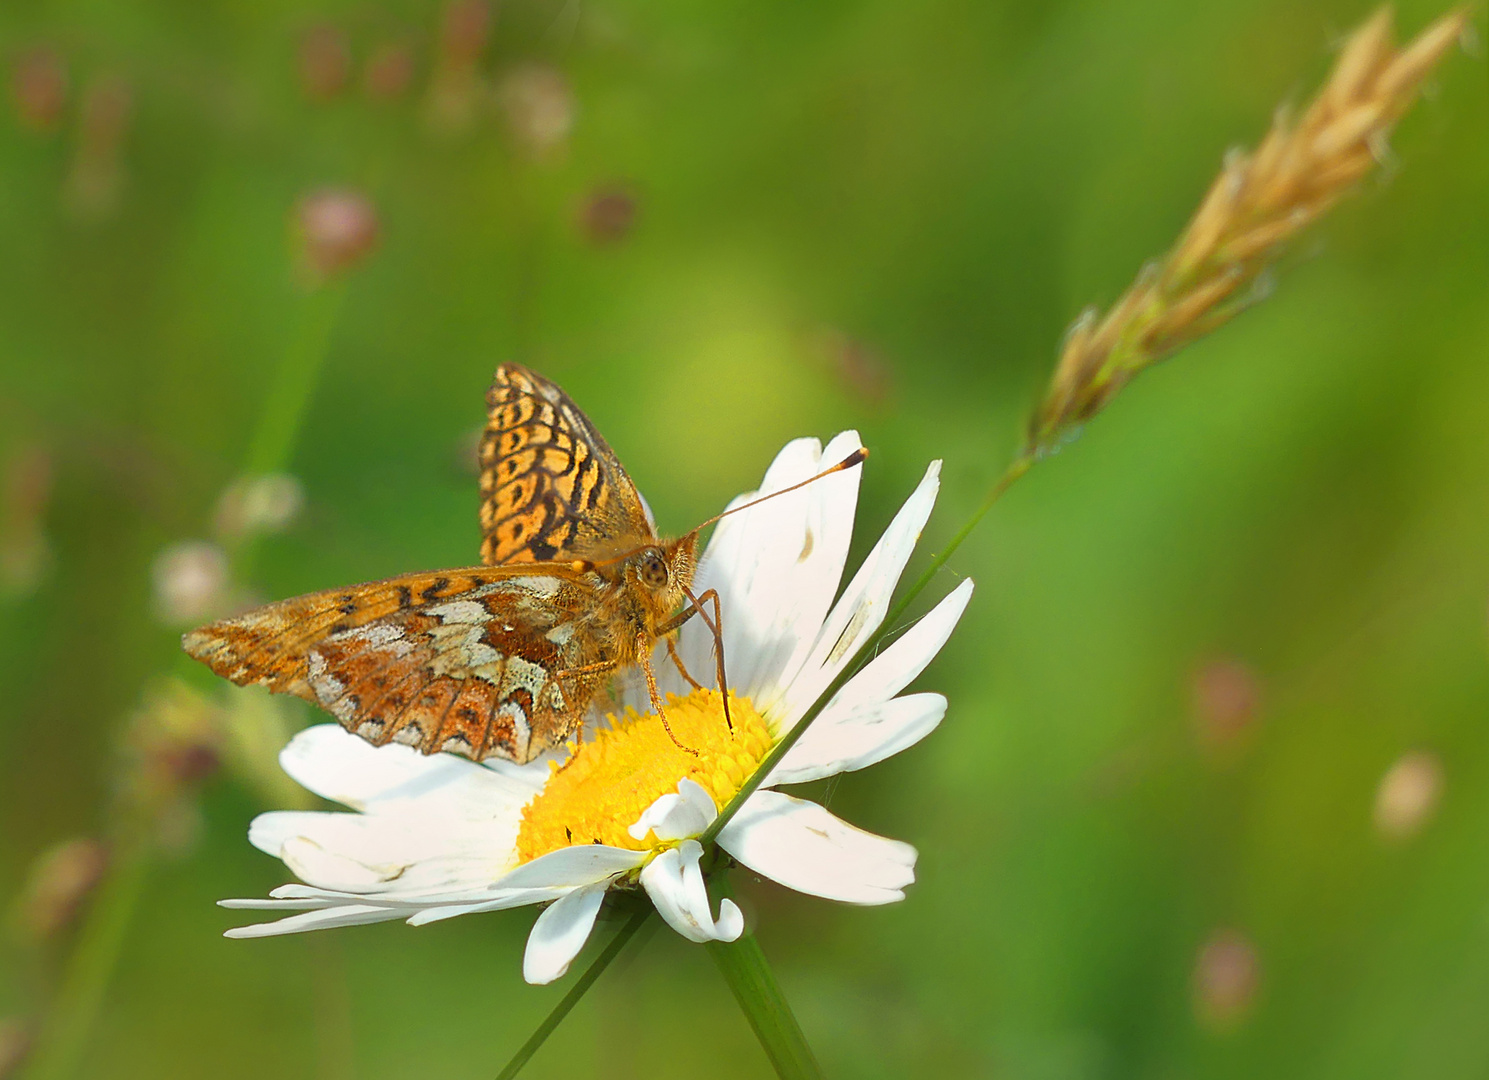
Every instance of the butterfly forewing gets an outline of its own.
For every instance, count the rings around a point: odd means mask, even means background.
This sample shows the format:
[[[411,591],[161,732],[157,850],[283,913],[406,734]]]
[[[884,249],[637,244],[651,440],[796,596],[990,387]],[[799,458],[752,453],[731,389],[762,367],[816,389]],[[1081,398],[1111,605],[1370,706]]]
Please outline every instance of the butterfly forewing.
[[[569,397],[557,385],[517,364],[500,365],[488,396],[488,422],[480,445],[482,561],[490,565],[520,562],[538,562],[590,554],[623,537],[641,542],[654,538],[641,497],[611,449]]]

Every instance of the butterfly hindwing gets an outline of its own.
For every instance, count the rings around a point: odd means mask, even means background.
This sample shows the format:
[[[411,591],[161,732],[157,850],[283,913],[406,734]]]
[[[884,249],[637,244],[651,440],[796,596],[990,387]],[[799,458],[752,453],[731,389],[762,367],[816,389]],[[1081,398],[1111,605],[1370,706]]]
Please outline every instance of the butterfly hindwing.
[[[621,537],[649,540],[654,536],[641,497],[610,448],[571,399],[557,385],[516,363],[500,365],[488,395],[488,421],[480,447],[482,560],[486,565],[545,561],[590,554]]]
[[[592,604],[593,582],[562,567],[481,568],[437,574],[421,574],[295,598],[203,627],[183,639],[188,652],[237,684],[261,684],[306,698],[332,713],[343,726],[377,745],[398,741],[429,753],[446,749],[479,760],[493,755],[520,762],[567,737],[603,680],[604,674],[565,674],[585,665],[585,634],[575,632],[575,623]]]

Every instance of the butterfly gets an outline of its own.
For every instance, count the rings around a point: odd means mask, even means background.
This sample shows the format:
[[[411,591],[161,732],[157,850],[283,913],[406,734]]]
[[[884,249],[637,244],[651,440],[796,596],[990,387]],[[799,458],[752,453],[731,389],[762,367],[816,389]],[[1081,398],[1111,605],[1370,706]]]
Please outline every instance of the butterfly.
[[[480,446],[481,566],[408,575],[291,598],[195,629],[182,637],[185,651],[234,683],[297,695],[327,710],[346,728],[374,744],[401,743],[428,754],[447,750],[478,761],[497,756],[521,764],[579,734],[591,703],[618,673],[639,664],[645,676],[654,710],[666,721],[650,657],[659,640],[695,689],[673,646],[676,629],[699,615],[722,646],[722,618],[717,591],[692,592],[699,532],[717,517],[677,539],[660,539],[644,500],[604,439],[560,386],[516,363],[499,366],[487,397],[488,417]],[[811,480],[862,461],[861,450]],[[722,647],[717,647],[717,686],[726,687]]]

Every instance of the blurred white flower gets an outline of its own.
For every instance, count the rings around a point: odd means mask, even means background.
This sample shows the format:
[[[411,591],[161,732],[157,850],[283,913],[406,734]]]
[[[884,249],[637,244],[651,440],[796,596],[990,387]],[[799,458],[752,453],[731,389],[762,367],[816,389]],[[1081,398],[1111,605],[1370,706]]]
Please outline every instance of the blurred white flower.
[[[508,128],[516,142],[534,156],[541,157],[561,146],[567,138],[573,126],[575,107],[569,84],[561,72],[549,66],[538,64],[524,64],[514,69],[502,79],[497,94]]]
[[[1193,976],[1196,1016],[1203,1025],[1217,1031],[1230,1031],[1246,1018],[1254,1004],[1260,980],[1260,965],[1256,948],[1247,936],[1235,929],[1222,929],[1213,933],[1198,952]]]
[[[367,196],[355,189],[331,187],[310,192],[295,207],[292,224],[301,268],[310,282],[319,284],[361,264],[377,246],[381,229],[376,208]]]
[[[291,524],[303,508],[305,500],[303,487],[295,476],[282,473],[271,473],[253,476],[241,477],[225,488],[219,498],[214,517],[215,531],[223,540],[236,540],[255,535],[281,532]]]
[[[940,464],[935,463],[837,601],[854,519],[859,470],[847,470],[722,520],[700,564],[696,586],[721,595],[734,731],[724,724],[718,692],[688,688],[663,651],[655,658],[673,730],[698,756],[679,751],[654,716],[627,715],[586,740],[560,772],[555,762],[477,764],[449,755],[426,757],[398,744],[377,748],[331,724],[298,734],[280,756],[285,771],[313,792],[353,808],[355,813],[279,811],[258,816],[249,831],[252,844],[281,859],[304,882],[275,889],[270,900],[224,900],[226,907],[300,911],[277,922],[231,929],[228,936],[253,937],[402,918],[415,925],[469,913],[549,902],[531,931],[523,971],[529,982],[546,983],[562,975],[586,941],[607,889],[640,885],[672,928],[692,941],[734,940],[744,928],[740,910],[726,898],[714,914],[705,886],[699,837],[776,743],[818,698],[884,619],[892,593],[934,503]],[[719,846],[750,869],[798,891],[849,903],[882,904],[899,900],[914,878],[915,848],[853,827],[814,803],[772,789],[869,766],[916,743],[939,724],[947,703],[938,693],[898,696],[944,645],[971,596],[972,582],[966,581],[847,682],[718,837]],[[860,447],[851,431],[822,448],[815,439],[789,443],[768,471],[759,494],[786,489]],[[691,673],[712,672],[713,637],[696,618],[681,631],[678,649]],[[641,703],[646,694],[629,685],[621,693]]]
[[[170,626],[192,625],[203,621],[221,612],[225,605],[230,581],[229,559],[221,546],[207,541],[193,540],[175,543],[163,549],[155,559],[152,569],[155,608],[158,619]]]
[[[1374,811],[1374,822],[1379,832],[1388,839],[1403,840],[1415,835],[1433,816],[1440,798],[1443,784],[1442,766],[1436,755],[1425,751],[1412,751],[1399,758],[1382,777],[1377,790]]]

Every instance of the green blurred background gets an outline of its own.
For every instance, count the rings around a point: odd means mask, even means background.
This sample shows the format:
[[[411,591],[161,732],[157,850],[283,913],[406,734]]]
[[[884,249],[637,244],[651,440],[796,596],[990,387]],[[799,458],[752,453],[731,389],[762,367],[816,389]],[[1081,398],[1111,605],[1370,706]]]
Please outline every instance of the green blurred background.
[[[151,575],[169,545],[211,536],[219,495],[242,469],[284,354],[342,298],[290,461],[305,509],[235,568],[262,599],[474,559],[479,538],[470,450],[494,364],[518,358],[562,382],[607,436],[671,532],[687,528],[753,482],[785,439],[857,426],[872,450],[860,513],[860,553],[933,456],[946,458],[944,493],[915,568],[964,520],[1011,453],[1068,323],[1085,304],[1109,302],[1178,232],[1230,145],[1258,139],[1277,104],[1319,84],[1341,35],[1369,12],[1349,0],[820,3],[507,0],[499,9],[398,1],[6,2],[0,14],[10,91],[0,115],[0,457],[6,468],[0,625],[0,855],[0,1028],[13,1041],[45,1012],[78,930],[39,934],[23,910],[36,857],[64,840],[117,834],[122,734],[151,684],[174,671],[223,701],[228,690],[185,670]],[[846,818],[920,847],[919,879],[903,905],[855,910],[742,881],[759,935],[829,1074],[859,1077],[1481,1077],[1489,1073],[1489,114],[1483,58],[1456,53],[1393,140],[1395,160],[1289,258],[1270,301],[1137,383],[1073,445],[1029,474],[955,558],[938,591],[971,574],[980,588],[959,633],[919,684],[949,694],[947,722],[918,748],[817,794]],[[286,871],[245,843],[249,818],[281,800],[231,766],[202,785],[199,821],[151,863],[77,1076],[491,1077],[562,993],[520,982],[529,911],[263,941],[227,942],[218,897],[263,895]],[[704,952],[663,931],[610,971],[532,1063],[527,1076],[763,1076],[769,1066]],[[331,289],[308,293],[290,222],[299,199],[328,184],[361,190],[377,208],[379,247]],[[1399,14],[1406,35],[1442,9],[1412,0]]]

